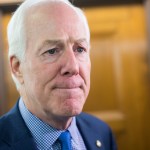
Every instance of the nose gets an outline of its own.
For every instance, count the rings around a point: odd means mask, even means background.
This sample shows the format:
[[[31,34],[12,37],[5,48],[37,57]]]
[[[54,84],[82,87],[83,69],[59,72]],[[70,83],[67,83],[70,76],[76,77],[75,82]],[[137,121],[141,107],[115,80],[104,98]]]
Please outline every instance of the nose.
[[[71,50],[66,50],[64,53],[61,64],[61,75],[66,76],[71,76],[79,74],[79,63],[75,55],[74,51],[70,49]]]

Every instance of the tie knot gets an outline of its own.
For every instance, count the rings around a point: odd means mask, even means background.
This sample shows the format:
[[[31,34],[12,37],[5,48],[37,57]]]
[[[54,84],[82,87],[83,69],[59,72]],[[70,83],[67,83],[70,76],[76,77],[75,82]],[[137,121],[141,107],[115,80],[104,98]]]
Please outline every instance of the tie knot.
[[[60,134],[62,135],[59,136],[59,140],[61,143],[62,150],[71,150],[71,136],[69,131],[66,131]]]

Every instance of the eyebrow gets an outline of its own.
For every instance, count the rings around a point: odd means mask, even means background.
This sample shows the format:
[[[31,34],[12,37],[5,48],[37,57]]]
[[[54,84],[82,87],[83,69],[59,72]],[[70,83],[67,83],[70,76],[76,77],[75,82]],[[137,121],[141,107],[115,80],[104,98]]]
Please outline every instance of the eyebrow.
[[[84,38],[76,40],[75,41],[80,43],[85,42],[88,44],[88,41]]]
[[[47,40],[45,41],[40,45],[38,49],[39,49],[39,50],[43,48],[41,47],[44,47],[46,45],[54,45],[58,43],[62,42],[62,40]]]
[[[46,45],[55,45],[59,43],[60,45],[60,43],[64,43],[64,41],[60,39],[61,40],[47,40],[42,43],[39,47],[38,50],[39,48],[39,50],[43,48],[41,47],[44,47]],[[88,45],[88,41],[84,38],[80,38],[82,39],[72,40],[71,41],[78,43],[86,42]],[[69,40],[68,39],[68,41],[69,41]]]

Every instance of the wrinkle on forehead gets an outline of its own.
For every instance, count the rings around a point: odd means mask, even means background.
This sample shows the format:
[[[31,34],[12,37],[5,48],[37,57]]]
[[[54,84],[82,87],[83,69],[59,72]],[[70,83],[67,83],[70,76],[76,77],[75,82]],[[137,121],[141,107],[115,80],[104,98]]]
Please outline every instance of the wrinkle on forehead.
[[[49,40],[43,41],[43,42],[38,49],[40,49],[38,50],[42,49],[42,47],[49,45],[53,45],[64,44],[64,40],[58,39],[56,40],[52,39],[54,40]],[[67,39],[67,42],[65,43],[85,43],[88,47],[88,43],[86,39],[77,39],[75,40],[71,38]]]
[[[83,21],[81,16],[72,8],[66,4],[61,2],[57,3],[56,2],[52,3],[43,3],[39,5],[34,6],[33,8],[29,10],[27,15],[26,22],[27,31],[26,31],[28,34],[28,38],[26,39],[30,39],[32,41],[31,37],[36,36],[32,39],[35,39],[38,33],[42,36],[46,35],[48,36],[50,36],[46,38],[49,39],[49,37],[53,40],[53,38],[56,39],[56,40],[61,38],[66,39],[72,39],[74,40],[82,38],[86,38],[89,43],[89,41],[88,32]],[[49,35],[47,34],[48,32],[49,34]],[[60,32],[55,32],[58,31]],[[63,35],[64,37],[61,36]],[[68,36],[69,34],[69,38]]]
[[[79,18],[79,15],[78,14],[73,7],[70,6],[63,2],[59,1],[60,2],[56,1],[50,1],[52,2],[46,1],[44,1],[46,2],[38,3],[38,4],[33,6],[29,8],[28,7],[27,16],[26,14],[27,18],[33,17],[31,18],[40,18],[37,16],[41,15],[42,17],[47,16],[49,16],[49,18],[54,18],[56,16],[63,17],[67,17],[65,18],[72,16],[70,17],[77,16],[77,14]]]
[[[43,23],[42,20],[47,19],[47,21],[53,22],[55,21],[59,23],[60,24],[65,24],[69,25],[70,22],[71,26],[74,25],[71,23],[78,24],[80,23],[85,24],[82,17],[76,12],[74,8],[63,2],[59,1],[60,2],[52,1],[54,2],[44,1],[46,2],[39,3],[31,8],[29,10],[26,16],[27,16],[27,22],[31,22],[32,24],[32,20],[38,21],[38,23],[41,22],[41,24]]]

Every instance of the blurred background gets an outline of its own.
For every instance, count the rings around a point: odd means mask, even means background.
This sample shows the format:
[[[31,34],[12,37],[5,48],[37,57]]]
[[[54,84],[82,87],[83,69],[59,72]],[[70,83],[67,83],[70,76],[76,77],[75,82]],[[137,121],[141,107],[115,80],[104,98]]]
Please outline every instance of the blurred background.
[[[116,138],[119,150],[150,150],[150,72],[150,0],[71,0],[75,5],[83,8],[88,20],[91,32],[91,59],[92,63],[91,82],[91,90],[86,104],[84,108],[84,111],[95,115],[108,123],[111,127]],[[0,115],[1,115],[8,111],[15,103],[19,97],[14,84],[11,78],[8,62],[8,55],[7,57],[8,50],[6,32],[8,22],[12,14],[23,0],[0,0]]]

